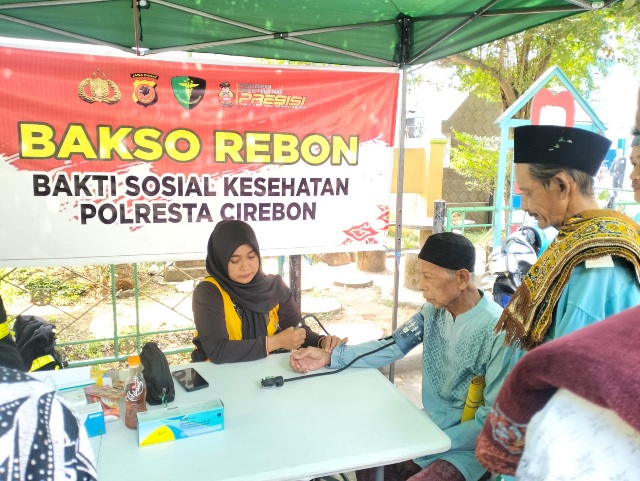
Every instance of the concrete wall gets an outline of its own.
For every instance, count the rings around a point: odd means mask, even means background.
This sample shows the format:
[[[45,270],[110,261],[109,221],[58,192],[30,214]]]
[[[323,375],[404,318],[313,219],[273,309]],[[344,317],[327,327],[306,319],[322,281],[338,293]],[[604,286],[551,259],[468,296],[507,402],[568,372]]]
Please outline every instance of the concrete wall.
[[[426,148],[406,148],[404,162],[405,167],[403,187],[403,215],[405,222],[412,220],[419,220],[433,216],[434,201],[444,199],[449,207],[463,206],[468,207],[489,206],[489,195],[484,193],[471,190],[465,185],[466,178],[450,168],[443,167],[446,147],[449,142],[445,139],[431,139],[429,149],[429,156]],[[391,184],[390,219],[395,220],[396,204],[395,206],[398,165],[398,148],[395,152]],[[489,213],[468,214],[466,218],[482,224],[488,223]]]
[[[489,206],[489,195],[485,193],[471,190],[465,185],[466,178],[450,168],[443,168],[443,198],[446,202],[446,207],[472,207]],[[484,224],[488,223],[489,218],[489,214],[485,212],[468,214],[467,213],[466,218],[474,221],[477,223]]]
[[[435,201],[442,198],[443,186],[443,162],[447,139],[431,139],[428,150],[423,147],[411,147],[405,148],[404,163],[403,194],[403,214],[408,218],[418,219],[433,216],[433,207]],[[398,162],[399,150],[395,148],[391,185],[391,218],[395,219],[395,199],[397,192]]]

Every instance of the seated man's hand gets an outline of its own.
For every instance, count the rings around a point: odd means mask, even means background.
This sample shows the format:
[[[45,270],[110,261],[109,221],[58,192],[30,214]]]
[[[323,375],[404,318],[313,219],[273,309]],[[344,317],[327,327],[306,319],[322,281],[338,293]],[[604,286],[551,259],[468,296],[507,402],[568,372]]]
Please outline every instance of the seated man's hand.
[[[348,337],[342,338],[342,339],[336,336],[328,335],[323,338],[320,343],[320,346],[325,352],[330,353],[332,352],[334,348],[341,344],[348,342]]]
[[[322,368],[331,362],[331,355],[323,350],[315,347],[306,347],[291,354],[290,359],[290,365],[295,372],[304,373]]]

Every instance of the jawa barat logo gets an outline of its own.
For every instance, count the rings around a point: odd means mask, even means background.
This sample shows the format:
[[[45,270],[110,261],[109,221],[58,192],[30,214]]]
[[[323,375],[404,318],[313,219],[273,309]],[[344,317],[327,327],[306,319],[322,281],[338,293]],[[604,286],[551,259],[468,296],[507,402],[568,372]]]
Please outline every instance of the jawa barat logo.
[[[230,83],[225,81],[219,84],[219,86],[221,89],[218,95],[220,104],[224,107],[232,107],[233,103],[233,99],[234,95],[230,88]]]
[[[180,76],[178,77],[172,77],[171,82],[174,95],[179,104],[189,111],[194,108],[200,103],[204,96],[206,87],[206,80],[200,78],[188,76]]]
[[[158,96],[156,91],[157,81],[159,77],[158,75],[143,73],[132,73],[131,76],[134,79],[133,84],[133,92],[132,97],[135,102],[145,107],[151,106],[157,102]]]
[[[92,75],[92,77],[83,79],[78,86],[78,96],[84,101],[90,103],[101,102],[109,104],[114,104],[120,101],[121,97],[121,93],[117,85],[112,80],[108,79],[106,73],[100,71],[98,68]],[[89,87],[89,91],[87,91],[87,86]]]

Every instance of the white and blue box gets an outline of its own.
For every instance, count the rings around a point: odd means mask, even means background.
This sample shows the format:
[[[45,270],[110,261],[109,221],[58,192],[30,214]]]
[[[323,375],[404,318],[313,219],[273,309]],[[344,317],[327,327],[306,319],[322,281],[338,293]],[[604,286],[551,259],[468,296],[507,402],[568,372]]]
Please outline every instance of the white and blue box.
[[[82,406],[75,406],[74,409],[85,429],[89,437],[104,435],[106,431],[105,428],[105,420],[101,402],[95,402],[97,403],[86,404]]]
[[[155,444],[222,430],[224,429],[224,406],[221,400],[218,399],[204,402],[165,408],[143,412],[137,414],[138,424],[138,440],[140,446]]]

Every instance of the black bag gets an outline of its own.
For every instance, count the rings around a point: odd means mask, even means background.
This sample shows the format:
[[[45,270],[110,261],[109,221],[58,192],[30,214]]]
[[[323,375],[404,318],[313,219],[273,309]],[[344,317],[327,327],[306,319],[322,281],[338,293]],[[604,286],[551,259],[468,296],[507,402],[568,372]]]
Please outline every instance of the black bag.
[[[29,370],[26,367],[10,331],[7,317],[2,298],[0,295],[0,366],[15,369],[25,373]]]
[[[52,370],[58,369],[66,367],[68,363],[64,361],[61,354],[56,348],[56,341],[55,326],[41,317],[28,315],[18,315],[13,326],[15,334],[15,342],[25,365],[30,372]]]
[[[143,366],[143,375],[147,389],[146,402],[151,405],[158,405],[171,402],[175,399],[175,389],[168,362],[166,357],[155,342],[148,342],[143,345],[140,356],[140,359]]]

